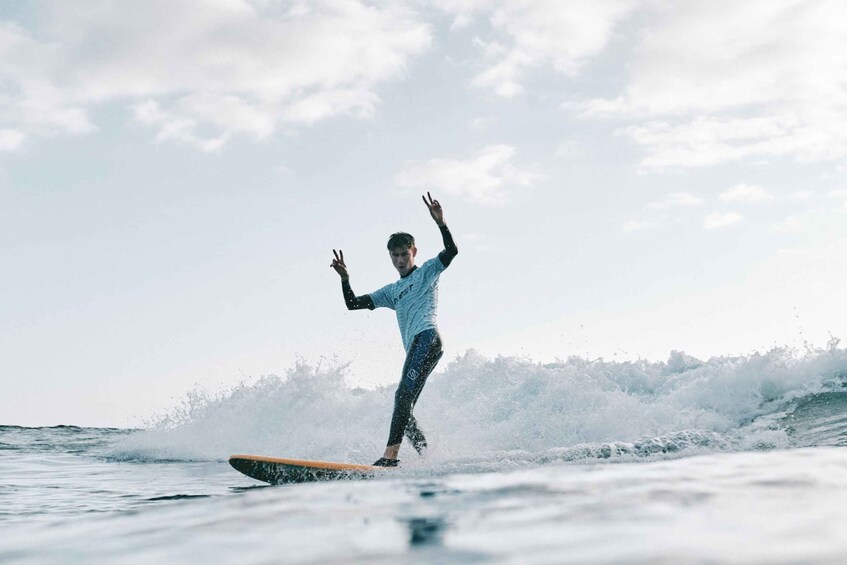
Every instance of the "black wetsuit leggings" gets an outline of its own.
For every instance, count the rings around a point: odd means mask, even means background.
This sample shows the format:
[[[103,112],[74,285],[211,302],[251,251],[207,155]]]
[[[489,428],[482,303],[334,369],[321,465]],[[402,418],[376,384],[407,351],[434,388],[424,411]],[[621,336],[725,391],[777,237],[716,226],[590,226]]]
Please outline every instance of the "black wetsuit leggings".
[[[395,403],[387,445],[393,445],[401,443],[404,433],[410,437],[417,437],[424,438],[412,413],[414,406],[425,384],[427,378],[434,368],[443,354],[441,339],[436,329],[429,329],[417,334],[413,339],[404,364],[401,380],[395,395]]]

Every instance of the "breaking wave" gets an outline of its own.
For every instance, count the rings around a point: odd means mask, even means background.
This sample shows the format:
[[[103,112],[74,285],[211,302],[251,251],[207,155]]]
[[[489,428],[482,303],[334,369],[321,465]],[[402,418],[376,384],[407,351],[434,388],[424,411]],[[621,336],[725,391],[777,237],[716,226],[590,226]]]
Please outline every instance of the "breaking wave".
[[[469,350],[432,375],[414,411],[431,444],[423,461],[407,446],[400,452],[406,466],[422,465],[453,470],[543,464],[548,462],[672,457],[694,453],[820,445],[847,445],[847,353],[834,342],[826,349],[776,348],[765,353],[700,360],[674,350],[666,362],[589,360],[575,357],[553,363],[539,363],[516,357],[487,358]],[[269,375],[216,394],[195,391],[187,395],[177,409],[122,439],[113,457],[131,460],[222,460],[234,452],[367,463],[382,454],[391,414],[394,387],[356,388],[347,384],[348,367],[342,363],[327,367],[298,363],[283,376]]]

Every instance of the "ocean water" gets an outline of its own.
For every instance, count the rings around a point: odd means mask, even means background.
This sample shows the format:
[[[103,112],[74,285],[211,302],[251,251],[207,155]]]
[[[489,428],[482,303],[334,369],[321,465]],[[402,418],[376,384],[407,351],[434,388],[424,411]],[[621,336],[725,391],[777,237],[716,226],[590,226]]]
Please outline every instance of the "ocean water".
[[[825,350],[777,348],[765,353],[701,360],[673,351],[666,362],[613,362],[572,358],[547,365],[514,357],[485,358],[469,351],[433,374],[415,412],[432,446],[423,458],[403,447],[401,468],[373,480],[266,486],[239,474],[226,463],[229,454],[240,453],[370,463],[382,453],[393,397],[393,388],[359,389],[347,385],[346,367],[297,365],[284,376],[268,376],[216,394],[192,393],[176,409],[135,430],[73,427],[27,428],[0,425],[0,563],[847,563],[847,352],[834,341]]]

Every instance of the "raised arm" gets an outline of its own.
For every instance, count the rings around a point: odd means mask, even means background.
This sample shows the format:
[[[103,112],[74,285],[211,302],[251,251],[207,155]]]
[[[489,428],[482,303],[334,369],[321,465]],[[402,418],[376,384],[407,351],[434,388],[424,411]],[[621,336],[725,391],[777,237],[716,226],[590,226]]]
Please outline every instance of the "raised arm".
[[[365,295],[357,297],[350,286],[349,279],[349,275],[344,261],[343,252],[340,250],[333,250],[334,258],[331,265],[339,275],[341,279],[343,296],[348,310],[367,309],[373,310],[375,307],[371,298],[369,295]]]
[[[427,206],[432,217],[438,226],[442,234],[444,250],[439,253],[439,258],[446,269],[450,264],[453,259],[458,253],[458,249],[444,220],[443,210],[439,202],[431,197],[431,195],[428,191],[426,196],[422,196],[424,202]]]

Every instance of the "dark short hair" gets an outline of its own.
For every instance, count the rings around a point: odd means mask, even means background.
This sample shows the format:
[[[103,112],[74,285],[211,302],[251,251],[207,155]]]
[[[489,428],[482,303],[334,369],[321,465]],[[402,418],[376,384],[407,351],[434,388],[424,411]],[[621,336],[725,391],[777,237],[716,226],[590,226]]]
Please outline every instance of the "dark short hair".
[[[395,232],[388,238],[387,249],[390,251],[398,247],[408,249],[412,248],[415,244],[414,237],[410,234],[403,232]]]

